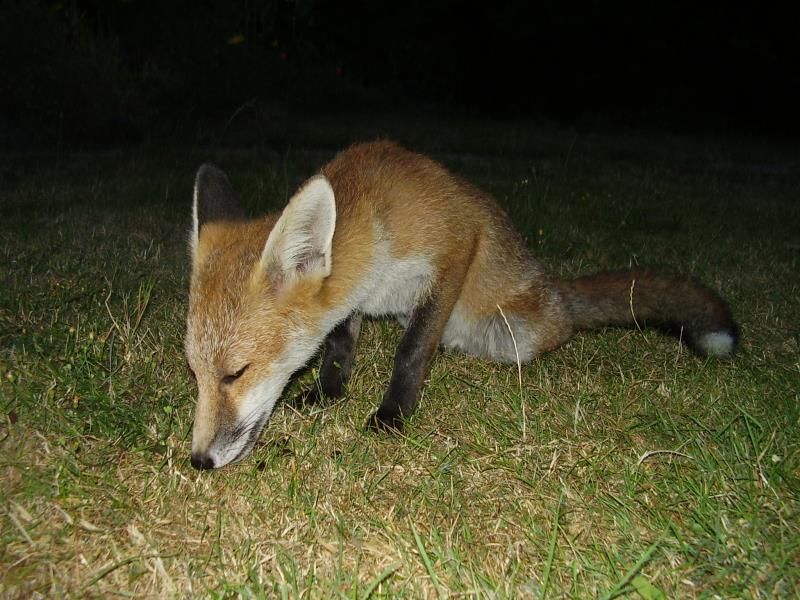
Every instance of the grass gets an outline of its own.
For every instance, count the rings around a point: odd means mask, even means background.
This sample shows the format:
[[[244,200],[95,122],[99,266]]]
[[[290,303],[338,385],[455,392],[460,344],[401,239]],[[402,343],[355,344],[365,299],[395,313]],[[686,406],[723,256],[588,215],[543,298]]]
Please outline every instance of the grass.
[[[402,438],[365,433],[362,425],[383,394],[401,331],[393,322],[366,323],[347,400],[323,408],[278,408],[252,456],[238,466],[198,474],[188,463],[194,386],[182,355],[187,269],[186,233],[193,171],[209,155],[229,169],[252,213],[279,207],[293,188],[341,144],[365,131],[298,137],[291,148],[253,150],[143,149],[87,155],[7,156],[0,167],[0,538],[0,597],[246,597],[442,598],[456,596],[563,598],[784,597],[800,595],[800,388],[799,165],[784,148],[754,143],[636,135],[594,136],[502,124],[441,125],[366,130],[366,135],[387,132],[441,157],[450,167],[496,194],[551,271],[564,276],[631,264],[670,264],[725,292],[742,326],[742,351],[730,362],[697,359],[673,340],[652,332],[609,330],[578,335],[561,349],[523,367],[521,390],[516,366],[497,365],[445,351],[438,354],[413,424]],[[287,398],[313,384],[313,368],[285,394]]]

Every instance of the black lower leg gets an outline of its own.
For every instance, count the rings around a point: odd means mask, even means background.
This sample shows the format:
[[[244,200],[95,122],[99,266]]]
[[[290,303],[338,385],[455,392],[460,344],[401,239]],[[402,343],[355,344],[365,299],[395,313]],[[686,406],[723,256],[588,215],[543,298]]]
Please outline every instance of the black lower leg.
[[[401,430],[404,419],[410,417],[416,406],[422,385],[429,372],[431,360],[440,340],[442,315],[439,314],[441,308],[432,296],[417,306],[412,315],[407,329],[399,345],[395,356],[393,373],[389,385],[379,408],[370,418],[367,425],[372,429],[385,430]]]
[[[319,377],[319,389],[314,388],[306,398],[306,402],[312,402],[320,399],[320,395],[329,399],[340,398],[344,393],[344,387],[352,371],[357,340],[359,335],[362,318],[360,314],[353,314],[335,327],[325,340]]]

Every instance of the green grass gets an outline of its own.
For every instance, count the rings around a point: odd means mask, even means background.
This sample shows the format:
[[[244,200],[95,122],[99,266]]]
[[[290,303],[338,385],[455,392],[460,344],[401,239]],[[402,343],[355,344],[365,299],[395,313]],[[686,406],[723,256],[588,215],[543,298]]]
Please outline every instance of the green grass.
[[[800,595],[800,273],[799,164],[786,149],[750,142],[710,141],[639,135],[591,136],[510,124],[447,123],[414,128],[398,122],[348,131],[297,127],[291,148],[217,151],[145,149],[91,155],[5,156],[0,172],[0,597],[77,597],[491,597],[580,598],[790,597]],[[280,206],[298,183],[350,138],[388,133],[442,158],[450,167],[491,191],[504,204],[534,250],[557,275],[570,275],[632,264],[668,264],[702,279],[727,295],[743,329],[741,351],[730,363],[697,359],[673,339],[651,332],[611,330],[578,335],[561,349],[523,367],[521,390],[516,369],[442,351],[436,358],[417,414],[402,438],[365,433],[362,424],[381,398],[401,331],[393,322],[366,323],[347,400],[327,407],[278,409],[252,456],[238,466],[198,474],[188,463],[194,386],[182,354],[188,268],[186,238],[193,171],[209,155],[229,169],[252,213]],[[313,384],[313,369],[285,393],[288,397]]]

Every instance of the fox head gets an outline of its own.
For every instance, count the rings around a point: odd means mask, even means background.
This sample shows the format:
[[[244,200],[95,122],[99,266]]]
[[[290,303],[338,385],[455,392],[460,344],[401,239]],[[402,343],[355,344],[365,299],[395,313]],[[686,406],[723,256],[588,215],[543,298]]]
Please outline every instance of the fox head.
[[[191,462],[195,468],[216,468],[242,459],[250,453],[290,376],[313,356],[327,332],[321,330],[317,319],[324,281],[331,273],[331,251],[336,218],[334,194],[328,179],[320,175],[309,179],[291,199],[280,215],[247,221],[226,175],[214,165],[206,164],[199,169],[195,179],[190,244],[192,267],[185,344],[186,359],[196,378],[198,393],[194,417]]]

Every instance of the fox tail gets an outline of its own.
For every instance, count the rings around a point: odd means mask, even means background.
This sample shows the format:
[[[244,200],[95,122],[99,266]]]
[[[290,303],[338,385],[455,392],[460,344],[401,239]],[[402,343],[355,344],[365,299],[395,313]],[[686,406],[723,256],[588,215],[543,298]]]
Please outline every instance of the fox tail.
[[[738,328],[726,303],[712,290],[691,278],[648,269],[629,270],[600,273],[570,280],[560,280],[555,282],[570,315],[575,330],[590,329],[607,326],[643,327],[647,324],[665,329],[676,334],[699,355],[729,358],[735,350],[738,342]]]

